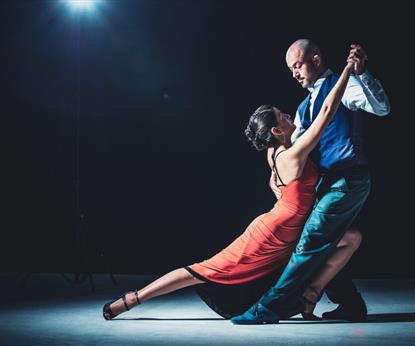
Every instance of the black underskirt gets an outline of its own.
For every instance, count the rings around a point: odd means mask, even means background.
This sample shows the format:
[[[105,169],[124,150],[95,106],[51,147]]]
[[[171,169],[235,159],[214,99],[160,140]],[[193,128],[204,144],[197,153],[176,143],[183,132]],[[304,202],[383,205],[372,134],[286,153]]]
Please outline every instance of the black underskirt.
[[[260,278],[246,283],[238,284],[225,284],[213,282],[205,278],[188,267],[184,268],[194,276],[206,283],[194,286],[197,293],[208,306],[217,313],[226,319],[239,315],[246,311],[260,299],[276,282],[284,269],[283,267]]]

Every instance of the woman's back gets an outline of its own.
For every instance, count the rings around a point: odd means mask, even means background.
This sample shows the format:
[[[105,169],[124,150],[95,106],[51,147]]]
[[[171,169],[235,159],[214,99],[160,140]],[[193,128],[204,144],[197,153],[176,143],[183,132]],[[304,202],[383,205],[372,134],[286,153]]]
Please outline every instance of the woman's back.
[[[275,178],[276,186],[283,192],[279,203],[288,203],[297,210],[308,209],[308,202],[310,199],[314,199],[314,188],[318,178],[318,169],[310,159],[306,159],[302,162],[298,160],[294,161],[289,155],[290,148],[287,149],[283,148],[278,151],[275,149],[270,149],[268,152],[268,162]]]
[[[280,187],[283,191],[282,196],[269,212],[259,215],[236,240],[220,252],[208,260],[194,264],[188,268],[195,275],[214,282],[226,284],[238,284],[252,281],[269,273],[286,264],[295,246],[315,199],[315,187],[318,177],[318,172],[314,164],[309,159],[305,165],[302,175],[285,186]]]

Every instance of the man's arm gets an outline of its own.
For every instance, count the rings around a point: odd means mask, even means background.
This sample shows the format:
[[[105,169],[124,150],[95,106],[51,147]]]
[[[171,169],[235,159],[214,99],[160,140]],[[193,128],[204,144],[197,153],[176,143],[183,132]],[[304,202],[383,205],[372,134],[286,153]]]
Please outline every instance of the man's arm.
[[[380,82],[373,77],[366,69],[365,63],[367,59],[367,55],[360,45],[352,45],[349,57],[353,57],[358,60],[354,68],[354,74],[356,75],[350,77],[346,90],[342,99],[342,103],[348,108],[353,111],[360,109],[379,116],[384,116],[389,114],[390,110],[390,105],[389,100]]]
[[[294,120],[294,124],[296,127],[294,131],[291,136],[291,140],[293,144],[302,134],[303,134],[306,129],[302,126],[300,119],[300,117],[298,112],[297,110]]]

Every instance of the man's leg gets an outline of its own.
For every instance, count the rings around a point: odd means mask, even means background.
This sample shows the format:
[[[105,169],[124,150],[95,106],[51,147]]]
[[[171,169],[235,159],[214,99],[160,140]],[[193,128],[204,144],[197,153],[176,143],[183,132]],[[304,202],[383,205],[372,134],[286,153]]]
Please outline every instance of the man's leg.
[[[361,321],[366,319],[367,312],[367,308],[365,303],[352,280],[348,266],[336,275],[336,276],[328,285],[325,290],[325,292],[331,301],[340,305],[332,311],[323,313],[322,317],[329,319],[337,319],[355,321]]]
[[[349,268],[345,267],[342,271],[337,274],[335,278],[326,286],[325,292],[328,297],[333,303],[338,304],[342,304],[346,303],[350,298],[355,296],[358,292],[356,287],[352,280]]]
[[[286,268],[277,283],[260,299],[256,305],[243,314],[232,319],[233,323],[263,323],[265,319],[272,323],[282,318],[287,318],[301,312],[303,305],[301,296],[312,278],[321,267],[360,210],[369,193],[370,187],[370,178],[367,171],[362,171],[345,177],[336,177],[324,176],[318,188],[318,194],[316,203],[310,216],[306,223],[298,244]]]

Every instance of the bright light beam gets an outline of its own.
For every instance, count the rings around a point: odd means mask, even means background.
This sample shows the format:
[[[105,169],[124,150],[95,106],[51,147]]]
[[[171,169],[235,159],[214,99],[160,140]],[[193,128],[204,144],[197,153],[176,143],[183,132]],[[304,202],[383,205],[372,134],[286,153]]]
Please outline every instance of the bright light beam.
[[[65,3],[73,10],[79,12],[83,12],[92,11],[95,7],[100,1],[101,0],[65,0]]]

